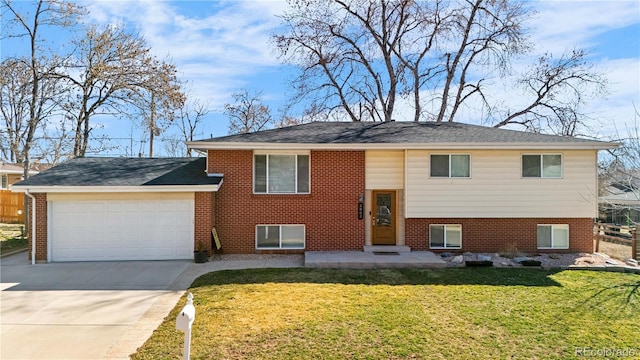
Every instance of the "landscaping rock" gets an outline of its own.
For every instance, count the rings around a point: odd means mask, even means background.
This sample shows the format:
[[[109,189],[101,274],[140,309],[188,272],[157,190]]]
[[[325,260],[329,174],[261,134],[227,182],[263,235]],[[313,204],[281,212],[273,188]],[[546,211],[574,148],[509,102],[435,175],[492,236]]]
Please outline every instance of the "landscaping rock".
[[[625,263],[631,266],[636,266],[637,268],[638,264],[638,261],[634,259],[628,259],[624,262],[627,262]]]
[[[451,261],[452,263],[461,264],[464,262],[464,257],[462,255],[458,255],[458,256],[453,257]]]
[[[554,259],[556,260],[561,258],[561,255],[557,254],[549,254],[549,258]]]
[[[617,265],[619,264],[615,261],[611,259],[606,259],[605,263],[609,265]]]
[[[480,261],[491,261],[492,259],[492,257],[490,256],[479,254],[477,256],[477,260]]]
[[[524,261],[533,260],[532,258],[526,257],[515,257],[514,259],[513,257],[513,262],[516,263],[522,263]]]
[[[444,258],[452,257],[453,255],[452,253],[448,252],[444,252],[439,255]]]

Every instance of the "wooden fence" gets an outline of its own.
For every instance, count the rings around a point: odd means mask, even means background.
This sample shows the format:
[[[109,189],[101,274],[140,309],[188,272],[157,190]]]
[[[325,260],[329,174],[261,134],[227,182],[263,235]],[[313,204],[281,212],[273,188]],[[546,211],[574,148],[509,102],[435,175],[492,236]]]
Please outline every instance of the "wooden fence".
[[[640,255],[640,241],[637,241],[636,231],[636,227],[632,227],[620,226],[612,224],[598,222],[595,224],[597,228],[595,233],[596,241],[596,247],[595,251],[599,253],[600,241],[605,241],[630,246],[631,248],[631,258],[638,260],[638,255]]]
[[[0,190],[0,223],[20,223],[24,224],[25,219],[24,216],[25,212],[24,205],[24,193],[15,193],[8,190]]]

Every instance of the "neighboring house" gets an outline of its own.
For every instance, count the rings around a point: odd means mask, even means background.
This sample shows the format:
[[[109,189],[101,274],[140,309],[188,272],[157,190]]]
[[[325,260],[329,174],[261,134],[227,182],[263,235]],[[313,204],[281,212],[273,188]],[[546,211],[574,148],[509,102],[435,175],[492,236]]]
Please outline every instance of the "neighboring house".
[[[24,205],[24,195],[13,193],[9,190],[13,184],[23,180],[24,169],[22,164],[14,163],[7,163],[1,160],[0,165],[0,222],[7,223],[24,223],[24,216],[25,212]],[[29,172],[30,176],[37,174],[39,171],[33,168]]]
[[[23,180],[24,168],[21,164],[0,162],[0,190],[5,190],[9,189],[11,185],[20,181]],[[37,174],[39,172],[36,170],[30,170],[29,172],[30,176]]]
[[[599,197],[599,219],[607,223],[628,226],[635,224],[640,223],[640,179],[635,176],[624,176],[629,179],[614,179],[606,180]]]
[[[36,198],[36,260],[43,261],[190,258],[195,245],[202,241],[211,250],[211,227],[216,227],[224,253],[246,253],[362,250],[370,245],[394,245],[408,247],[412,250],[494,252],[515,248],[528,252],[593,252],[593,219],[597,217],[597,151],[618,146],[614,143],[538,134],[455,123],[372,122],[317,122],[296,126],[190,142],[187,147],[206,152],[206,159],[75,159],[14,186],[15,190],[26,191]]]

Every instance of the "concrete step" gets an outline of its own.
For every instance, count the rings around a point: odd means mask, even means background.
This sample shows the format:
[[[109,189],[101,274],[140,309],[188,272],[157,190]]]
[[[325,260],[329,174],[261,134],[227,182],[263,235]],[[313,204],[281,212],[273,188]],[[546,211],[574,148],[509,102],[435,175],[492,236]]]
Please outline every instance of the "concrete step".
[[[393,252],[402,253],[411,252],[411,251],[410,247],[406,246],[402,246],[382,245],[375,245],[371,246],[364,246],[364,252],[370,252],[368,253],[378,252],[382,253],[387,252]]]

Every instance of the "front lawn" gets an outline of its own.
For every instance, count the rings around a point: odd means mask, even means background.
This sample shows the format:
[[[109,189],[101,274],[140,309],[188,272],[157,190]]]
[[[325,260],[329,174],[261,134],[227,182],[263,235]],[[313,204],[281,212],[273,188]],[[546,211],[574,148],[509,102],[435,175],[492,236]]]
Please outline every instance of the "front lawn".
[[[7,253],[16,250],[20,249],[27,248],[28,245],[26,237],[23,237],[24,229],[24,225],[18,224],[0,224],[0,253]]]
[[[631,352],[640,357],[638,325],[640,317],[640,275],[608,272],[574,271],[553,272],[528,269],[458,268],[430,270],[414,269],[378,270],[263,269],[213,272],[196,279],[189,291],[193,293],[196,310],[191,353],[193,359],[534,359],[556,359],[579,358],[577,351],[609,349]],[[133,355],[133,359],[181,359],[183,334],[174,328],[176,316],[185,303],[185,295],[146,343]]]

